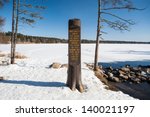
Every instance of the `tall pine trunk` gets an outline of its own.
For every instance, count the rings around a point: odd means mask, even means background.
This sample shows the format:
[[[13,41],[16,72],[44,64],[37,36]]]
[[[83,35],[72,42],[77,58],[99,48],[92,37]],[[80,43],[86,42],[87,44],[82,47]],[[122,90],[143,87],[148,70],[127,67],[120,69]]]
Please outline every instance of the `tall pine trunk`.
[[[101,0],[98,0],[98,16],[97,25],[97,29],[96,42],[95,53],[94,66],[94,71],[96,71],[98,66],[98,59],[99,55],[98,57],[99,53],[98,55],[99,51],[99,44],[100,30],[100,16],[101,4]]]
[[[14,38],[15,34],[14,36],[15,26],[15,16],[16,4],[16,0],[13,0],[13,4],[12,15],[12,29],[11,42],[11,64],[14,64]]]
[[[14,61],[15,63],[15,58],[16,46],[17,36],[18,30],[18,26],[19,12],[20,4],[20,0],[17,0],[16,13],[16,20],[15,29],[14,40],[14,44],[13,53]]]

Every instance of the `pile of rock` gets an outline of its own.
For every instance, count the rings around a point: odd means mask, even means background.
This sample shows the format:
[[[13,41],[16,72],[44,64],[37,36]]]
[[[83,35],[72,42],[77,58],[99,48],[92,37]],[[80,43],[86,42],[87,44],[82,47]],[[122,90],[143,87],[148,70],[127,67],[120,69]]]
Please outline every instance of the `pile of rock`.
[[[104,72],[102,73],[104,73],[106,78],[110,81],[119,82],[123,82],[128,81],[136,83],[140,83],[146,81],[146,82],[150,82],[150,66],[143,66],[133,67],[129,65],[125,65],[124,67],[118,68],[114,68],[110,66],[111,67],[106,68],[102,68],[102,66],[99,67],[100,70]]]

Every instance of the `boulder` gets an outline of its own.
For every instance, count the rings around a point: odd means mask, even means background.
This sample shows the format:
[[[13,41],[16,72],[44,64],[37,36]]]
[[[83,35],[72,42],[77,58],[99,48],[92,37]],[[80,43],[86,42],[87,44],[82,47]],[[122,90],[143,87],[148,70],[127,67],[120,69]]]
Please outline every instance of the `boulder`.
[[[106,72],[110,72],[114,70],[113,69],[110,65],[110,67],[108,67],[104,69]]]
[[[95,74],[102,78],[102,77],[107,78],[108,78],[108,74],[107,76],[102,70],[98,69],[97,70],[96,72],[95,70]]]
[[[115,76],[107,78],[111,81],[116,82],[120,82],[119,78],[117,77],[113,77]]]
[[[137,76],[141,76],[141,72],[135,72],[136,77]]]
[[[130,68],[124,67],[120,69],[124,72],[130,72]]]
[[[133,67],[129,69],[133,72],[140,72],[140,69],[136,67]]]
[[[52,64],[51,63],[50,68],[58,69],[62,66],[61,65],[60,63],[56,63],[56,62]]]
[[[141,76],[141,81],[146,81],[148,79],[145,77]]]
[[[135,83],[140,83],[142,81],[138,78],[131,78],[131,81]]]
[[[114,69],[112,72],[114,76],[119,76],[120,74],[118,70],[119,69]]]
[[[119,78],[117,77],[113,77],[114,81],[116,82],[120,82]]]
[[[101,72],[97,71],[95,71],[95,75],[99,78],[102,78],[103,76],[103,74]]]
[[[95,76],[96,74],[97,78],[99,78],[101,81],[102,82],[107,85],[108,83],[107,79],[105,78],[103,73],[98,71],[95,71]]]
[[[102,70],[103,70],[103,66],[101,65],[99,65],[99,69]]]
[[[119,77],[124,80],[128,80],[129,78],[129,77],[122,74],[120,74]]]
[[[131,76],[136,77],[135,72],[131,71],[130,74]]]
[[[130,68],[130,65],[128,64],[125,65],[126,68]]]
[[[113,68],[111,65],[109,68],[112,72]]]
[[[62,63],[61,68],[68,68],[68,64],[63,64]]]
[[[4,77],[0,76],[0,81],[5,79],[4,78]]]
[[[119,74],[125,75],[126,73],[124,71],[120,70],[119,71],[118,70]]]
[[[150,68],[147,68],[146,71],[149,75],[150,73]]]
[[[107,73],[108,77],[112,77],[111,78],[114,76],[113,73],[109,72]]]

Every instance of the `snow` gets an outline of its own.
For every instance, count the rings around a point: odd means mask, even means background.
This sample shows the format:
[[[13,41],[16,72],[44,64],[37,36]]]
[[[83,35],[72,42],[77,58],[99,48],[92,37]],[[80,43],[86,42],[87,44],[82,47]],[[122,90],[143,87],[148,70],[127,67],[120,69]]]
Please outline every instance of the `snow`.
[[[66,86],[67,74],[67,68],[54,69],[48,67],[54,62],[59,62],[63,64],[68,63],[68,48],[67,44],[18,44],[16,51],[28,57],[27,59],[16,60],[16,64],[12,65],[4,66],[0,66],[0,76],[2,76],[6,79],[0,82],[0,99],[17,100],[33,100],[37,99],[42,100],[52,100],[50,99],[59,100],[72,100],[74,99],[81,100],[130,100],[135,99],[130,96],[119,91],[118,92],[112,91],[105,89],[106,86],[97,78],[95,76],[93,72],[86,67],[85,63],[93,63],[94,58],[94,54],[95,44],[82,44],[82,82],[87,88],[85,92],[81,93],[77,91],[72,91]],[[118,65],[122,65],[128,62],[128,63],[136,65],[136,63],[145,65],[150,63],[150,45],[136,44],[100,44],[99,59],[100,63],[105,65],[112,64]],[[0,50],[4,53],[10,53],[10,44],[0,44]],[[8,59],[10,58],[5,58]]]

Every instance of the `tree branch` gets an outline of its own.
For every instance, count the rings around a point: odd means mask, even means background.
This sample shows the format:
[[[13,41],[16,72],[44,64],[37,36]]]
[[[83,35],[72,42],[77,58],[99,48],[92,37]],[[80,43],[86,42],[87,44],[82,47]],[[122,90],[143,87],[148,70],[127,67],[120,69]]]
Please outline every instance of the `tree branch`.
[[[124,30],[131,31],[129,29],[129,25],[127,25],[127,23],[119,21],[120,20],[116,21],[113,21],[115,22],[104,19],[101,19],[101,21],[106,23],[109,27],[115,29],[113,30],[118,30],[123,31]]]
[[[147,8],[143,8],[141,9],[134,7],[125,6],[121,7],[116,7],[104,8],[100,10],[116,10],[121,9],[124,10],[122,9],[135,10],[145,10]]]
[[[102,12],[100,13],[110,15],[114,17],[127,23],[131,25],[132,25],[136,24],[131,20],[127,20],[120,17],[114,14],[106,12]]]

